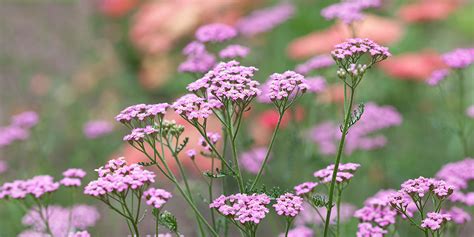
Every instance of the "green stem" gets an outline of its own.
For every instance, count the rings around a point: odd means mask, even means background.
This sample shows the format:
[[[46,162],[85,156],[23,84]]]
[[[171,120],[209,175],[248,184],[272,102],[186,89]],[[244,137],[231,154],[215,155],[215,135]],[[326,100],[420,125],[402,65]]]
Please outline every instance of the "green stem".
[[[459,128],[458,133],[459,139],[460,139],[464,157],[468,157],[468,143],[465,132],[464,113],[465,107],[464,103],[465,99],[464,76],[461,70],[456,70],[457,73],[459,78]]]
[[[342,189],[338,188],[337,199],[336,197],[337,213],[336,232],[336,237],[338,237],[340,234],[340,211],[341,201],[342,193]]]
[[[350,97],[347,111],[345,116],[343,129],[342,132],[342,136],[339,145],[333,172],[332,177],[331,183],[329,191],[329,200],[327,204],[327,212],[325,225],[324,230],[324,237],[327,237],[329,232],[329,226],[331,218],[331,212],[333,205],[333,200],[334,190],[336,182],[336,179],[341,158],[343,150],[345,140],[349,126],[350,119],[352,108],[353,101],[354,97],[354,88],[351,88]]]
[[[271,139],[270,144],[266,153],[265,157],[257,175],[252,184],[250,187],[250,191],[251,189],[252,191],[256,184],[258,184],[260,178],[266,165],[271,151],[276,137],[279,130],[280,125],[284,114],[284,111],[282,111],[279,116],[278,122],[276,126]]]
[[[292,223],[294,219],[295,218],[289,218],[291,219],[287,219],[286,224],[285,233],[285,237],[288,237],[288,234]]]

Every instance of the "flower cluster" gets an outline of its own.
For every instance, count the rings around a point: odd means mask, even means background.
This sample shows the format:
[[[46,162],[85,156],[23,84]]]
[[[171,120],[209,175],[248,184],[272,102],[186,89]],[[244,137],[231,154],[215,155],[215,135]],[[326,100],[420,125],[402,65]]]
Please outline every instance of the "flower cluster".
[[[155,208],[160,209],[172,196],[172,194],[163,189],[149,188],[148,190],[143,193],[144,197],[146,200],[147,205],[152,206]]]
[[[335,61],[343,65],[356,64],[360,57],[365,54],[369,54],[372,60],[372,64],[383,60],[392,55],[387,48],[379,45],[370,39],[352,38],[340,44],[337,44],[331,54]]]
[[[469,213],[458,207],[453,207],[449,210],[444,212],[446,214],[450,215],[451,218],[453,222],[460,225],[463,224],[467,223],[471,221],[471,216]]]
[[[317,182],[304,182],[294,187],[294,192],[295,190],[296,195],[304,195],[313,192],[313,191],[318,184]]]
[[[291,193],[285,193],[276,199],[276,203],[273,206],[278,215],[280,215],[288,217],[294,217],[300,213],[303,209],[303,198],[300,197]]]
[[[22,219],[22,224],[32,228],[23,232],[18,236],[51,236],[45,232],[47,231],[46,222],[54,237],[55,236],[84,236],[82,235],[73,235],[74,231],[86,229],[92,227],[96,224],[100,217],[98,210],[95,207],[87,205],[77,205],[70,208],[66,208],[59,206],[53,205],[40,211],[33,209],[29,210]]]
[[[358,218],[362,223],[371,224],[371,223],[375,224],[378,228],[386,229],[390,225],[395,223],[398,213],[390,204],[390,196],[397,192],[394,190],[381,190],[372,197],[366,200],[364,208],[359,209],[354,213],[354,217]],[[365,236],[362,234],[366,233],[364,228],[359,228],[361,236]],[[362,225],[363,227],[368,225]]]
[[[474,118],[474,105],[469,106],[466,110],[466,115],[471,118]]]
[[[173,103],[171,107],[175,110],[176,113],[180,115],[184,118],[189,120],[202,119],[207,119],[214,112],[211,110],[219,108],[223,105],[218,100],[212,99],[207,100],[198,96],[194,94],[186,94],[178,99]]]
[[[431,76],[426,80],[426,83],[431,86],[435,86],[437,85],[449,75],[449,70],[447,69],[440,69],[432,72]]]
[[[334,19],[338,19],[342,20],[345,24],[350,24],[355,21],[363,19],[363,15],[362,11],[368,8],[376,8],[381,6],[381,0],[343,0],[342,2],[334,4],[322,9],[321,14],[324,17],[328,20]]]
[[[449,163],[442,167],[440,171],[436,174],[436,178],[443,180],[450,184],[454,186],[454,192],[449,198],[450,201],[463,203],[470,206],[474,205],[474,192],[463,193],[462,190],[467,190],[470,181],[474,180],[474,158],[466,158],[466,159],[453,163]]]
[[[0,148],[5,147],[11,144],[16,141],[26,140],[30,135],[30,129],[37,124],[39,119],[37,113],[33,111],[28,111],[12,116],[12,117],[9,125],[4,127],[0,127]]]
[[[212,151],[212,148],[208,142],[206,141],[208,140],[209,141],[213,144],[211,145],[216,145],[219,140],[221,139],[221,135],[219,133],[213,132],[207,132],[207,136],[207,140],[203,137],[200,137],[198,143],[202,148],[210,152]]]
[[[92,139],[98,138],[110,133],[113,131],[113,126],[110,122],[101,120],[93,120],[95,121],[90,121],[85,124],[83,128],[83,132],[84,134],[87,138]]]
[[[321,76],[315,76],[317,77],[312,77],[306,78],[306,82],[308,86],[309,86],[308,91],[314,93],[318,93],[323,92],[326,88],[326,80]]]
[[[157,134],[159,130],[150,125],[148,125],[143,128],[136,128],[132,129],[130,134],[125,135],[123,138],[124,141],[128,141],[130,143],[136,142],[141,143],[143,142],[146,136],[151,136]]]
[[[270,198],[265,194],[250,194],[238,194],[227,196],[222,195],[213,201],[208,207],[216,209],[220,214],[232,218],[242,224],[251,223],[255,224],[259,224],[262,219],[264,219],[269,210],[266,206],[270,203]]]
[[[338,169],[336,180],[337,183],[342,183],[350,181],[354,175],[354,173],[360,166],[360,164],[354,163],[340,163]],[[315,177],[319,179],[321,183],[330,183],[332,179],[332,175],[334,170],[334,164],[331,164],[325,168],[317,171],[314,174]]]
[[[303,63],[296,66],[295,71],[300,74],[305,75],[309,74],[311,71],[329,67],[335,64],[335,63],[331,56],[327,55],[320,55],[314,57]]]
[[[373,150],[385,146],[388,140],[382,135],[373,135],[373,133],[383,129],[395,126],[399,126],[403,120],[400,113],[393,106],[379,106],[372,102],[365,105],[363,115],[357,123],[351,127],[350,133],[347,134],[346,139],[346,144],[344,149],[345,153],[350,154],[357,150]],[[311,130],[310,138],[317,143],[321,153],[327,155],[336,154],[337,144],[342,136],[342,134],[338,126],[334,123],[329,121],[330,122],[324,122],[318,125]]]
[[[153,172],[145,170],[140,165],[136,164],[128,165],[123,157],[109,161],[106,165],[101,167],[96,170],[99,175],[98,179],[90,182],[84,189],[84,194],[96,197],[102,197],[106,195],[120,193],[124,192],[130,189],[135,190],[146,186],[154,182],[155,175]]]
[[[166,103],[160,103],[158,104],[139,104],[127,107],[123,110],[115,117],[116,121],[126,124],[132,123],[133,121],[138,122],[145,121],[147,118],[152,120],[156,118],[162,118],[166,114],[166,110],[170,105]]]
[[[191,83],[187,87],[187,89],[192,92],[207,92],[206,95],[215,96],[219,101],[230,100],[235,102],[238,101],[249,101],[258,95],[260,91],[258,87],[260,83],[252,79],[258,68],[252,67],[241,66],[240,63],[236,61],[230,61],[228,62],[221,62],[208,72],[201,78]]]
[[[276,101],[288,99],[291,97],[295,97],[301,94],[306,92],[309,88],[309,86],[306,82],[304,76],[293,71],[287,71],[282,74],[275,73],[271,75],[268,81],[269,89],[267,96],[271,101]]]
[[[268,149],[264,147],[257,147],[259,148],[254,148],[240,154],[239,161],[243,168],[247,171],[254,174],[257,174],[265,158]]]
[[[60,180],[60,184],[67,187],[77,187],[81,185],[81,182],[84,177],[85,177],[86,173],[84,170],[76,168],[71,168],[63,172],[63,179]]]
[[[40,175],[27,180],[16,180],[12,182],[8,182],[3,184],[0,188],[0,199],[23,199],[30,195],[35,198],[40,198],[44,195],[55,191],[59,188],[60,184],[54,181],[53,177],[46,175]]]
[[[178,70],[180,72],[200,73],[204,73],[211,69],[215,65],[216,61],[215,56],[208,52],[204,44],[202,43],[193,41],[186,46],[183,50],[183,54],[187,56],[186,60],[179,65]]]
[[[431,213],[428,213],[426,218],[422,221],[421,227],[424,228],[431,229],[429,230],[435,231],[440,229],[444,223],[451,220],[451,216],[448,214],[444,214],[433,212],[429,212]]]
[[[384,237],[387,232],[388,234],[388,231],[381,228],[377,226],[374,226],[370,223],[360,223],[358,226],[358,230],[356,236],[359,237]]]
[[[469,67],[470,65],[474,63],[474,48],[459,48],[447,53],[443,54],[443,60],[447,66],[453,69],[461,69]]]
[[[429,178],[420,177],[415,179],[410,179],[404,182],[401,186],[401,191],[411,196],[417,195],[419,197],[424,197],[428,192],[432,191],[434,195],[441,199],[446,197],[452,194],[454,190],[454,186],[450,185],[443,181]]]
[[[205,25],[198,28],[195,34],[196,39],[203,43],[207,43],[208,42],[212,43],[223,42],[231,39],[237,36],[237,30],[232,27],[228,25],[220,23],[214,23],[206,25]]]
[[[249,48],[244,46],[238,45],[230,45],[220,51],[219,54],[220,58],[224,59],[239,58],[243,58],[247,56],[249,54],[250,50]]]
[[[293,15],[295,10],[294,6],[288,3],[284,3],[268,8],[254,11],[249,15],[239,20],[237,24],[237,28],[240,33],[246,36],[253,36],[265,32],[269,31],[279,25],[286,21]]]

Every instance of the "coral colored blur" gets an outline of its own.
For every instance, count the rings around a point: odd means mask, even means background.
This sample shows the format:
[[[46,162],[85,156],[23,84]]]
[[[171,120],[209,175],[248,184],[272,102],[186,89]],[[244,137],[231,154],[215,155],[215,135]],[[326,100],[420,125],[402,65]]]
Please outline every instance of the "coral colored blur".
[[[424,51],[422,52],[406,53],[394,56],[379,64],[379,67],[389,75],[396,78],[404,80],[411,80],[422,81],[429,77],[433,71],[446,67],[442,60],[439,54],[434,52],[428,51]]]
[[[308,35],[293,40],[289,45],[287,52],[290,57],[296,59],[300,59],[319,54],[329,53],[337,43],[342,43],[345,39],[353,37],[350,29],[344,24],[340,22],[325,30],[314,32]],[[398,41],[404,35],[404,27],[402,23],[394,19],[386,18],[373,15],[367,15],[362,21],[354,23],[357,37],[364,38],[368,38],[382,45],[387,45]]]
[[[460,0],[420,0],[420,1],[402,6],[399,10],[398,14],[400,18],[407,22],[423,22],[441,20],[445,19],[456,10],[460,7]]]
[[[112,17],[120,17],[125,15],[129,12],[136,6],[139,1],[137,0],[101,0],[99,4],[99,8],[102,13],[107,16]]]

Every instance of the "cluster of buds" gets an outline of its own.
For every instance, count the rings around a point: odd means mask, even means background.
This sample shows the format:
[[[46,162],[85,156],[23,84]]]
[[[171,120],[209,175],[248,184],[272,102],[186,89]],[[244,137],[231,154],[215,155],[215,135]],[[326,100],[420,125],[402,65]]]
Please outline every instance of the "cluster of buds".
[[[185,128],[183,125],[177,124],[175,120],[170,120],[172,121],[166,120],[165,119],[162,123],[161,127],[162,131],[161,129],[162,136],[166,137],[169,135],[173,137],[178,137],[183,133]]]

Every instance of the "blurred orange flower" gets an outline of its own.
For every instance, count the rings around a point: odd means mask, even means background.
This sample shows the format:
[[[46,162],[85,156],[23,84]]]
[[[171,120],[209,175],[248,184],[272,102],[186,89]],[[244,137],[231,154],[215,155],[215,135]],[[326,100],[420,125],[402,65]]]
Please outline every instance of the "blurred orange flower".
[[[341,22],[339,22],[325,30],[315,32],[303,37],[298,38],[291,42],[287,50],[290,57],[296,59],[305,58],[311,56],[330,52],[336,44],[343,42],[347,38],[353,37],[349,27]],[[369,38],[382,45],[387,45],[398,41],[403,35],[404,31],[404,27],[402,23],[394,19],[386,18],[373,15],[367,15],[362,21],[356,22],[354,26],[358,37],[365,38]]]
[[[403,6],[399,9],[398,14],[400,18],[407,22],[421,22],[441,20],[445,19],[452,13],[460,7],[462,1],[456,0],[421,0],[414,3],[407,4]]]
[[[406,53],[394,56],[380,63],[379,66],[384,72],[393,77],[404,80],[413,80],[422,81],[429,77],[434,70],[439,69],[445,67],[440,55],[432,51],[426,50],[426,51],[411,53]]]

